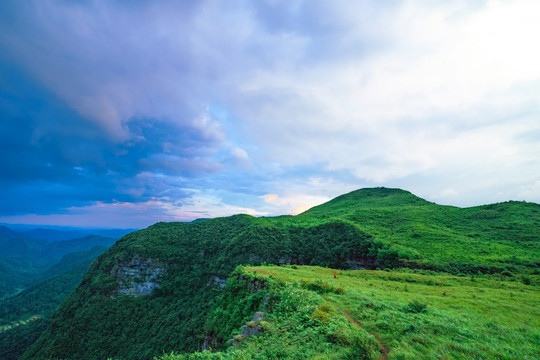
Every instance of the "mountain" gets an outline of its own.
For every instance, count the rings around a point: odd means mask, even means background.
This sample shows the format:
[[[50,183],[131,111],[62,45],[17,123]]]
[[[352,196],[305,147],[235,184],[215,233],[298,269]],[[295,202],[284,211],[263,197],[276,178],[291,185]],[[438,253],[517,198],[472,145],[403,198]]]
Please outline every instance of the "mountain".
[[[77,252],[72,252],[65,255],[54,265],[50,267],[45,270],[40,274],[40,278],[45,279],[49,279],[59,275],[59,274],[63,274],[78,266],[82,263],[85,263],[91,260],[92,261],[108,249],[109,246],[100,245],[96,245],[89,249]]]
[[[50,315],[60,304],[77,286],[95,258],[106,250],[106,247],[97,246],[83,252],[65,255],[59,263],[42,275],[45,280],[32,286],[16,295],[0,300],[0,359],[9,360],[19,358],[24,352],[40,335],[50,323]]]
[[[22,237],[32,239],[50,241],[59,241],[70,240],[78,238],[83,238],[91,235],[95,235],[117,239],[131,232],[135,231],[135,229],[85,229],[83,228],[75,230],[40,228],[35,228],[30,230],[26,230],[18,232],[19,237]]]
[[[20,232],[20,236],[26,238],[39,240],[52,241],[57,241],[68,240],[77,238],[81,238],[89,234],[79,231],[73,231],[59,230],[43,228],[35,228],[35,229],[23,231]]]
[[[145,359],[171,352],[199,350],[204,343],[213,342],[220,347],[225,339],[206,332],[210,314],[222,295],[226,279],[239,264],[287,264],[314,265],[344,269],[404,267],[448,272],[458,275],[496,274],[503,279],[529,279],[524,281],[535,284],[538,278],[540,237],[540,204],[510,202],[463,209],[433,204],[400,189],[375,188],[359,190],[342,196],[299,215],[261,218],[241,215],[189,223],[158,223],[146,229],[126,235],[95,261],[81,283],[53,315],[50,326],[24,354],[21,359],[63,358],[70,359],[100,359],[104,358]],[[232,312],[241,312],[250,307],[243,302]],[[224,325],[240,327],[241,323]]]
[[[110,246],[115,242],[115,238],[108,238],[94,235],[84,236],[86,237],[67,240],[50,242],[46,241],[19,237],[0,237],[0,253],[2,258],[25,258],[34,259],[37,264],[55,262],[66,254],[85,250],[97,246]]]
[[[46,276],[47,279],[9,298],[0,301],[0,325],[5,325],[17,321],[24,320],[36,315],[42,315],[52,312],[60,303],[78,284],[90,266],[91,262],[99,255],[104,252],[107,248],[97,246],[84,252],[68,254],[62,260],[55,268],[50,270],[51,276]]]
[[[40,227],[36,225],[8,224],[3,223],[0,226],[0,238],[4,238],[8,237],[50,241],[60,241],[86,237],[86,236],[93,235],[118,239],[127,234],[137,230],[137,229],[96,228],[87,228],[55,226]]]
[[[45,270],[53,266],[63,258],[66,254],[88,250],[96,246],[110,247],[115,241],[115,239],[98,236],[86,236],[82,238],[60,241],[51,242],[42,240],[31,239],[20,237],[19,233],[3,229],[0,239],[0,299],[4,298],[12,293],[44,279],[45,275],[50,276],[58,275],[60,273],[53,273],[53,269]]]
[[[538,232],[540,228],[540,204],[513,201],[468,208],[441,206],[421,199],[406,191],[398,189],[376,188],[358,190],[336,198],[325,204],[312,208],[300,216],[334,219],[351,222],[363,231],[373,236],[375,242],[390,245],[389,250],[395,252],[396,257],[407,258],[411,266],[417,266],[456,273],[463,272],[498,272],[505,268],[514,271],[524,268],[533,268],[539,266],[540,236]],[[390,252],[378,252],[379,265],[389,265],[392,260]]]
[[[34,280],[39,272],[39,268],[33,265],[28,259],[14,258],[0,258],[0,299],[1,299],[17,290],[26,286]]]
[[[0,226],[0,238],[13,238],[18,237],[21,235],[5,226]]]

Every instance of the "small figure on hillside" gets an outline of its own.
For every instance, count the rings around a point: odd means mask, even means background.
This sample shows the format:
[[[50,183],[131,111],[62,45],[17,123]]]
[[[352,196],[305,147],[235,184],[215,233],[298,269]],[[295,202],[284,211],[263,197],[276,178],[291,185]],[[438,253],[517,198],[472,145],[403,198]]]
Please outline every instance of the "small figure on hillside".
[[[337,277],[337,273],[338,272],[334,271],[334,279],[338,278]]]

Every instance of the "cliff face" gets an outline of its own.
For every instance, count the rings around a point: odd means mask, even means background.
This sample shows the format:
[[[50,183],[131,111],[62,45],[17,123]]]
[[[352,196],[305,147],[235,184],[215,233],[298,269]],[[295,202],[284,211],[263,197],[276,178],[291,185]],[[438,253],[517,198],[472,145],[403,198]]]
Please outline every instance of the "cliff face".
[[[128,262],[116,261],[111,271],[111,275],[115,278],[118,284],[117,294],[121,295],[134,296],[151,296],[155,289],[160,287],[161,278],[166,272],[167,267],[165,263],[158,260],[146,259],[142,259],[135,257]]]

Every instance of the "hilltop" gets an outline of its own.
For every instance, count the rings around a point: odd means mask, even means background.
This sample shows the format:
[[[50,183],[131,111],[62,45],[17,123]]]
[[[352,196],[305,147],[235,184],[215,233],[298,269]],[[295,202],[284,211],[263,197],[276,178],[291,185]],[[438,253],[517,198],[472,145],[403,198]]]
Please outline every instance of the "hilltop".
[[[338,197],[324,204],[309,210],[299,216],[333,219],[350,222],[373,237],[374,241],[390,245],[398,256],[409,259],[412,265],[457,273],[462,272],[498,272],[505,267],[512,269],[523,267],[533,268],[540,265],[540,236],[537,231],[540,227],[540,204],[512,201],[502,203],[466,208],[439,205],[429,202],[401,189],[371,188],[358,190]]]
[[[512,202],[463,209],[433,204],[400,189],[375,188],[354,191],[296,216],[255,218],[245,214],[190,223],[158,223],[146,229],[126,235],[95,261],[81,283],[56,312],[49,327],[24,355],[22,359],[51,358],[108,358],[144,359],[170,352],[200,350],[208,335],[204,329],[227,280],[238,264],[315,265],[340,269],[410,268],[443,271],[458,275],[496,274],[499,278],[533,284],[538,280],[540,219],[540,204]],[[215,338],[216,347],[227,339]],[[240,327],[242,323],[229,323],[230,327]]]

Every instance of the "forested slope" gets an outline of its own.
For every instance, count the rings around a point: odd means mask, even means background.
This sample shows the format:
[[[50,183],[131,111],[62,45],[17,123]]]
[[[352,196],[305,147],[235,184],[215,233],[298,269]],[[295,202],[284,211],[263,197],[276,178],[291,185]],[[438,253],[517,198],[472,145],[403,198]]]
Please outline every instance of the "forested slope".
[[[7,360],[16,359],[22,355],[26,350],[49,326],[51,314],[78,285],[94,259],[107,249],[103,247],[97,246],[86,251],[66,255],[58,265],[50,271],[43,274],[44,280],[13,296],[0,300],[0,359]],[[47,278],[48,273],[52,275]]]

